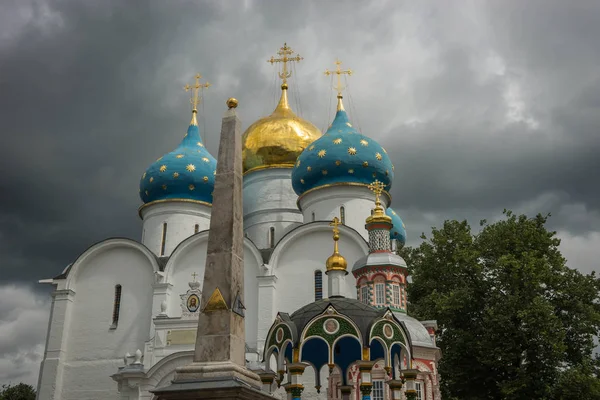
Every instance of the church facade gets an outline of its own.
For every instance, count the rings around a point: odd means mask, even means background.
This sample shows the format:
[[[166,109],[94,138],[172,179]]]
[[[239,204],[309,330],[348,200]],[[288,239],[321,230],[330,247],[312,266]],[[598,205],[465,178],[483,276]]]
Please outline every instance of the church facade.
[[[287,65],[294,57],[287,45],[278,52],[283,66],[281,98],[273,113],[251,124],[243,134],[244,273],[245,285],[246,360],[249,367],[263,370],[269,362],[263,358],[269,333],[280,312],[291,314],[306,305],[330,297],[326,261],[331,255],[331,219],[339,218],[339,245],[348,264],[355,266],[352,273],[337,282],[336,291],[373,308],[391,307],[395,320],[406,329],[409,345],[398,361],[401,369],[417,369],[417,399],[439,399],[437,363],[441,353],[435,344],[435,321],[420,322],[406,314],[406,267],[391,247],[403,245],[407,237],[403,222],[391,206],[390,190],[395,170],[384,147],[352,127],[338,92],[338,112],[329,129],[323,135],[313,124],[297,116],[288,104]],[[216,160],[203,145],[196,117],[198,94],[203,86],[198,75],[195,84],[189,87],[193,94],[192,119],[180,145],[151,164],[141,176],[139,216],[142,220],[141,242],[125,238],[110,238],[90,246],[56,277],[42,281],[54,285],[48,335],[38,383],[38,399],[153,399],[152,390],[169,384],[177,367],[191,363],[193,354],[204,274]],[[375,239],[364,223],[373,210],[376,196],[368,187],[375,180],[384,184],[379,202],[390,220],[385,258],[372,252]],[[339,399],[335,375],[327,368],[305,375],[304,398]],[[373,367],[373,379],[378,382],[389,379],[389,360],[383,359]],[[392,398],[388,390],[375,384],[372,399]],[[356,367],[347,373],[357,374]]]

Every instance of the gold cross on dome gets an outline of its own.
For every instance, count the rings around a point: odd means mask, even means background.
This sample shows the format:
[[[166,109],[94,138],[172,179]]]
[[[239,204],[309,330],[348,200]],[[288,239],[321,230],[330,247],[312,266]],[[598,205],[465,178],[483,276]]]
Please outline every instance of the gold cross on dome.
[[[284,43],[284,47],[283,45],[277,53],[281,58],[276,58],[273,56],[266,61],[272,64],[276,63],[282,63],[282,71],[278,74],[282,81],[282,87],[283,85],[287,86],[287,79],[291,77],[292,73],[288,69],[288,63],[301,61],[304,58],[297,54],[292,57],[294,51]]]
[[[339,232],[338,226],[342,224],[338,218],[339,217],[334,217],[332,221],[331,221],[329,225],[332,226],[333,226],[333,231],[334,235],[338,235],[340,231]]]
[[[195,74],[195,84],[191,85],[188,84],[183,87],[186,92],[191,91],[191,95],[190,102],[193,106],[193,110],[197,110],[197,106],[200,100],[199,93],[201,89],[207,88],[211,86],[210,82],[203,83],[205,84],[200,83],[200,79],[203,77],[199,74]]]
[[[379,197],[383,192],[386,185],[383,183],[377,180],[375,180],[375,181],[368,185],[368,187],[375,195],[375,199],[376,205],[380,206],[380,201]]]
[[[190,275],[193,277],[193,281],[196,282],[196,279],[198,275],[196,272],[194,272]]]
[[[349,69],[345,70],[342,70],[341,67],[342,62],[338,60],[337,58],[335,62],[336,66],[336,70],[335,71],[331,71],[327,69],[326,68],[325,75],[329,76],[334,74],[337,75],[337,85],[333,87],[337,91],[338,96],[342,96],[342,91],[346,88],[342,85],[341,76],[345,74],[350,76],[351,74],[352,76],[353,71]]]

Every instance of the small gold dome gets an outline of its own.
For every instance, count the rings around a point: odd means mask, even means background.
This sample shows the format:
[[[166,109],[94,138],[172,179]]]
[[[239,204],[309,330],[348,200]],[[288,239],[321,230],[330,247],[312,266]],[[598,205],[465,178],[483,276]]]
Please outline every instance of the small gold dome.
[[[282,85],[282,93],[279,103],[271,115],[260,119],[252,124],[245,132],[242,139],[243,145],[243,169],[244,173],[249,171],[270,168],[292,168],[301,152],[311,143],[323,135],[320,130],[311,123],[297,116],[289,106],[287,96],[287,85]]]
[[[341,223],[337,217],[335,217],[330,224],[330,226],[333,226],[333,231],[334,249],[333,253],[326,261],[326,273],[330,271],[345,271],[347,275],[347,262],[345,258],[339,253],[338,242],[340,238],[339,234],[340,232],[338,227]]]
[[[337,270],[342,271],[346,271],[347,269],[347,262],[345,258],[341,255],[338,252],[337,254],[333,254],[327,259],[326,264],[326,270],[328,271]]]

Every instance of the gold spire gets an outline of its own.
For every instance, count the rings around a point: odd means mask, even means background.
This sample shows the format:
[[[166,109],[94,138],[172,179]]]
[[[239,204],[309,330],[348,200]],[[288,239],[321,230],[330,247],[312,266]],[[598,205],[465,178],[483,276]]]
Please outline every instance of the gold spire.
[[[346,271],[347,266],[347,262],[345,258],[339,253],[338,246],[339,235],[340,231],[339,231],[338,227],[341,223],[337,217],[335,217],[329,225],[333,227],[334,253],[326,260],[326,271],[333,271],[335,270],[340,271]]]
[[[285,91],[287,88],[287,79],[291,77],[292,72],[288,70],[288,63],[301,61],[304,58],[296,54],[296,56],[291,57],[294,53],[294,51],[284,43],[284,46],[276,53],[281,57],[276,59],[273,55],[270,59],[266,60],[272,64],[277,63],[282,63],[282,71],[278,75],[282,80],[282,84],[281,88]],[[285,100],[287,102],[287,96]],[[282,99],[283,101],[283,94]]]
[[[345,70],[342,70],[341,67],[342,62],[337,58],[335,62],[336,66],[336,71],[331,71],[326,68],[325,74],[327,76],[335,74],[337,75],[337,85],[333,87],[337,92],[337,97],[338,101],[337,106],[337,111],[345,110],[344,109],[342,101],[343,95],[342,97],[342,92],[345,88],[342,83],[341,76],[345,74],[352,75],[353,71],[349,69]]]
[[[199,74],[196,74],[195,79],[195,84],[193,85],[186,84],[184,87],[185,92],[192,91],[190,101],[192,105],[192,119],[189,125],[198,125],[196,116],[197,112],[197,107],[201,99],[199,95],[200,90],[211,86],[212,85],[208,82],[201,84],[199,80],[203,77]]]
[[[366,220],[367,224],[375,222],[382,222],[391,223],[391,217],[386,215],[381,202],[380,197],[384,190],[385,184],[377,180],[368,185],[368,187],[375,195],[375,208],[370,216]]]

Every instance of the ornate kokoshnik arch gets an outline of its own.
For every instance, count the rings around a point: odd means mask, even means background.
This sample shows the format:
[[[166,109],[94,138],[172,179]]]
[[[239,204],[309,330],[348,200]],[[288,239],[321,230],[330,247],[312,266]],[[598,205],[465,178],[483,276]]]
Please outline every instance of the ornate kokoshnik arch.
[[[402,349],[406,351],[408,355],[408,360],[412,360],[412,355],[409,337],[402,323],[395,318],[392,312],[388,309],[382,318],[374,321],[371,326],[369,332],[369,348],[375,339],[383,348],[384,352],[384,362],[386,371],[391,372],[393,367],[392,362],[394,358],[395,349],[398,348],[397,352],[399,357]],[[375,354],[371,354],[372,362]]]
[[[353,337],[361,344],[363,343],[362,336],[358,327],[353,321],[344,315],[339,313],[331,304],[322,314],[315,317],[305,326],[301,334],[301,338],[297,347],[299,350],[299,360],[304,360],[303,353],[304,344],[311,339],[316,338],[323,340],[326,344],[328,349],[328,364],[332,369],[334,364],[334,350],[335,344],[345,337]]]

